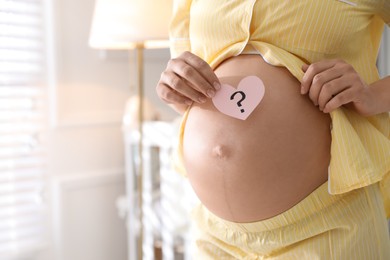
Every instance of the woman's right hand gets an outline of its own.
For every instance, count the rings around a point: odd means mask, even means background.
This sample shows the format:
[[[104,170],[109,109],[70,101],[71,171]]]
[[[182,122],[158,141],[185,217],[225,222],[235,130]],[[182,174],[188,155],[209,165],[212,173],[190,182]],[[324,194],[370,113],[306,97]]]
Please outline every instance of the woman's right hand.
[[[220,83],[217,77],[209,65],[203,60],[197,56],[189,52],[183,52],[180,56],[169,61],[166,68],[162,74],[156,88],[158,96],[166,103],[181,107],[191,105],[193,102],[202,103],[206,102],[207,98],[212,98],[215,94],[216,90],[220,89]],[[183,109],[175,109],[179,111]]]

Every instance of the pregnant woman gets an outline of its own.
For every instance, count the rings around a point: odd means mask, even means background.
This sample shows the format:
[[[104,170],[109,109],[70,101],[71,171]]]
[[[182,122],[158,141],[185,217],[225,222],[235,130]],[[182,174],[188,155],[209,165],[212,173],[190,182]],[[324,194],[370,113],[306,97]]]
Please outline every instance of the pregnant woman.
[[[183,114],[176,165],[188,178],[202,204],[194,210],[194,218],[198,226],[196,259],[390,259],[390,243],[386,218],[390,216],[390,118],[390,77],[380,79],[375,65],[384,24],[390,22],[390,1],[352,0],[300,1],[176,0],[171,25],[171,58],[157,86],[157,92],[161,99]],[[233,104],[244,111],[248,98],[258,98],[259,102],[245,119],[234,116],[223,110]],[[221,107],[215,104],[228,87],[232,94]]]

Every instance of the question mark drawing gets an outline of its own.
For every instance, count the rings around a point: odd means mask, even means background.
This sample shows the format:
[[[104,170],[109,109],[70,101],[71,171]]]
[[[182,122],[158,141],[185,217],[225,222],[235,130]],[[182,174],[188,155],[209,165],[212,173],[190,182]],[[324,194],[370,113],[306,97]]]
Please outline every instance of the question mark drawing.
[[[218,111],[228,116],[238,119],[242,120],[246,120],[256,109],[263,98],[265,93],[265,88],[264,84],[260,78],[256,76],[248,76],[241,79],[237,86],[233,86],[225,83],[222,83],[220,88],[212,99],[213,104]],[[226,79],[227,82],[231,79]]]
[[[235,96],[238,94],[242,95],[241,96],[241,99],[237,102],[237,106],[240,107],[243,105],[241,104],[244,99],[245,101],[246,95],[243,91],[237,91],[235,92],[230,96],[230,100],[234,100]],[[239,110],[242,112],[240,113],[244,113],[246,111],[243,109]]]

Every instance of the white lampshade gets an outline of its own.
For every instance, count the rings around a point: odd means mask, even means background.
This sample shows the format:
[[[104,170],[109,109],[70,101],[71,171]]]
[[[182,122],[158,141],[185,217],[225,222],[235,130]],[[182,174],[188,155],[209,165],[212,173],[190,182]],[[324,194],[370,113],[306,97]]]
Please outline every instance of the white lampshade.
[[[168,44],[168,27],[172,11],[172,0],[96,0],[89,41],[89,45],[93,48],[104,49],[130,49],[141,43],[148,47],[166,47]]]

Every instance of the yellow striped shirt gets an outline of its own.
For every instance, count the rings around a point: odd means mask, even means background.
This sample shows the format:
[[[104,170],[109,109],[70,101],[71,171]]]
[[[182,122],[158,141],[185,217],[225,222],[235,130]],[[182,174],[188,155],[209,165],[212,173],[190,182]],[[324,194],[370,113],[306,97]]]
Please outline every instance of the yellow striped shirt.
[[[303,0],[298,1],[264,0],[227,1],[221,0],[175,0],[174,11],[170,29],[171,49],[172,58],[185,51],[190,51],[202,58],[213,68],[229,57],[239,55],[247,44],[251,44],[267,62],[273,65],[286,67],[298,80],[302,81],[303,73],[301,68],[304,63],[311,63],[325,59],[340,58],[351,64],[364,80],[369,84],[379,79],[376,63],[384,23],[390,24],[390,0],[325,0],[321,1]],[[329,168],[329,193],[338,194],[369,185],[376,182],[380,182],[388,216],[390,217],[390,119],[387,113],[365,118],[346,108],[341,108],[331,113],[333,127],[332,132],[331,160]]]

